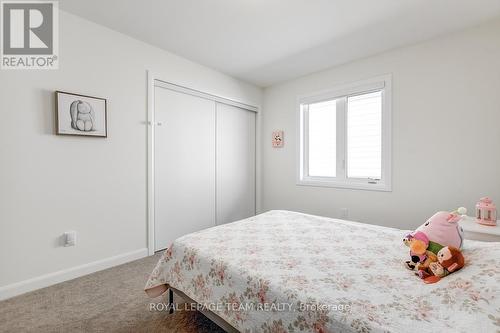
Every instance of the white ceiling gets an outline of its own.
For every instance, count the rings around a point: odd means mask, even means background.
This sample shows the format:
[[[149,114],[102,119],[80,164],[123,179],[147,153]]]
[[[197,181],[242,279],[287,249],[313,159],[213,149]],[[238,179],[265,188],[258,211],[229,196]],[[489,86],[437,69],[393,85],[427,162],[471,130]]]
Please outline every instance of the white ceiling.
[[[60,7],[64,10],[126,34],[235,77],[262,86],[267,86],[400,46],[411,44],[474,25],[500,15],[500,0],[176,0],[60,0]]]

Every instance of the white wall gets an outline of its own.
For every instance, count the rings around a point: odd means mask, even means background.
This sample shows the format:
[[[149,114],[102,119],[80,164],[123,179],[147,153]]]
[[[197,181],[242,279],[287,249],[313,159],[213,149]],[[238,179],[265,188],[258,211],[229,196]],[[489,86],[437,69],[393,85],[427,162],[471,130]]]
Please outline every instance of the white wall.
[[[349,208],[349,219],[370,223],[406,228],[416,227],[436,211],[455,208],[463,204],[471,210],[479,197],[489,195],[500,205],[500,20],[476,28],[414,46],[395,50],[271,87],[265,90],[262,135],[262,210],[277,209],[288,209],[339,218],[339,208]],[[389,193],[357,190],[297,186],[295,177],[297,136],[296,129],[296,101],[297,95],[335,87],[336,84],[365,79],[387,73],[393,74],[393,165],[393,191]],[[271,131],[285,129],[285,146],[281,149],[271,149]]]
[[[60,12],[60,69],[52,71],[0,71],[0,291],[7,285],[53,272],[146,248],[147,138],[147,68],[163,79],[254,105],[260,105],[262,91],[257,88],[70,14]],[[54,90],[60,90],[108,98],[108,139],[54,136]],[[59,245],[59,236],[66,230],[76,230],[78,234],[78,246],[66,248]]]

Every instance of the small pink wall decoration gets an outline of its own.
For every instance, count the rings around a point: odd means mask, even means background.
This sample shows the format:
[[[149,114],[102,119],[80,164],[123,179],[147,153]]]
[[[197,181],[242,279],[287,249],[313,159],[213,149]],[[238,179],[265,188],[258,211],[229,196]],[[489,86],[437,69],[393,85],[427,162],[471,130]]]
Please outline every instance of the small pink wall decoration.
[[[284,143],[284,132],[283,130],[279,130],[277,131],[273,131],[272,136],[272,146],[275,148],[279,148],[283,147]]]

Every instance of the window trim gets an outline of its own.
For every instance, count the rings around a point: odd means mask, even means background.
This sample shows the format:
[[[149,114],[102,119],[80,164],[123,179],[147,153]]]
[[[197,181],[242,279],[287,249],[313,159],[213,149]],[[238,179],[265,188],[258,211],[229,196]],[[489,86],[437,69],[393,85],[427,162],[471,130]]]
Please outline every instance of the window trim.
[[[304,95],[298,95],[297,100],[297,136],[299,140],[297,146],[296,185],[327,187],[350,189],[381,191],[392,191],[392,93],[392,76],[388,74],[369,79],[340,85],[330,89]],[[347,164],[346,112],[337,112],[337,154],[342,154],[341,158],[337,158],[337,168],[336,177],[321,177],[308,175],[308,164],[307,135],[307,110],[308,104],[337,99],[337,107],[346,110],[345,97],[372,92],[382,90],[382,137],[381,180],[371,183],[370,179],[347,178]]]

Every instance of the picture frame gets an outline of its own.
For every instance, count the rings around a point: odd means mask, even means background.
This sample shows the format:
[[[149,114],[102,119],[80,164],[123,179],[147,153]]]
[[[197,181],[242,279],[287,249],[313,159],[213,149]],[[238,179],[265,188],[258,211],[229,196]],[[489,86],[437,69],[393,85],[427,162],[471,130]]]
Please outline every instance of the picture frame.
[[[272,132],[272,147],[275,148],[282,148],[284,144],[284,131],[282,130],[277,130]]]
[[[55,106],[56,118],[56,135],[65,135],[95,137],[107,138],[107,100],[103,98],[61,91],[55,91],[56,107]]]

